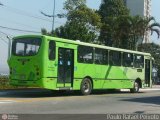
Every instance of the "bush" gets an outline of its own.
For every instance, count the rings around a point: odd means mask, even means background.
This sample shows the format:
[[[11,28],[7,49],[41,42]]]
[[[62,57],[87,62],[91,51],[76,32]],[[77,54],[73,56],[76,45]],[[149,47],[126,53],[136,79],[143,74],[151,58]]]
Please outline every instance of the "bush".
[[[9,77],[5,75],[4,76],[0,76],[0,89],[12,89],[16,88],[16,87],[9,84]]]

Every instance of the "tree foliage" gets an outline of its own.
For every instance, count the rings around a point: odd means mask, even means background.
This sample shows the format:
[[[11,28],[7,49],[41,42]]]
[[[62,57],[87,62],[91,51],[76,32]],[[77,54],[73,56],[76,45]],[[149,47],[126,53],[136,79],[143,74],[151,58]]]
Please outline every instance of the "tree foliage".
[[[154,17],[149,17],[149,18],[138,16],[131,16],[133,17],[129,17],[128,20],[130,24],[128,27],[129,27],[127,34],[128,34],[128,40],[131,44],[132,43],[131,49],[136,50],[137,50],[138,44],[142,44],[143,42],[146,43],[151,41],[144,41],[147,39],[144,39],[146,34],[149,34],[151,32],[153,35],[153,32],[156,32],[159,39],[160,31],[160,27],[159,23],[157,23],[154,19]]]
[[[42,29],[42,34],[45,34],[53,36],[75,40],[78,40],[86,42],[91,42],[103,44],[110,46],[127,49],[136,50],[138,45],[143,43],[144,41],[144,37],[148,30],[149,31],[153,34],[153,32],[157,33],[159,39],[160,35],[160,24],[155,21],[154,17],[147,18],[139,16],[131,16],[129,15],[129,11],[125,5],[124,4],[124,0],[103,0],[103,2],[100,7],[101,8],[97,11],[91,9],[86,6],[86,0],[66,0],[64,4],[64,8],[65,12],[63,14],[59,14],[57,15],[61,18],[66,18],[67,20],[65,24],[55,29],[55,31],[49,32],[48,32],[44,29]]]
[[[158,68],[158,76],[160,79],[160,46],[154,43],[145,43],[141,45],[139,50],[143,52],[145,52],[150,53],[153,57],[155,61],[155,67]]]
[[[98,13],[96,13],[96,11],[87,7],[86,2],[86,0],[66,0],[64,4],[64,10],[67,12],[65,13],[57,15],[61,18],[64,17],[67,19],[67,20],[65,24],[55,29],[54,34],[55,35],[58,37],[75,40],[78,40],[86,42],[93,42],[97,41],[101,24],[101,19]],[[47,33],[44,31],[43,29],[43,33]]]
[[[106,45],[112,46],[114,44],[113,42],[114,40],[113,41],[114,32],[115,34],[117,27],[117,23],[115,26],[115,21],[117,18],[118,17],[126,15],[129,15],[129,11],[125,5],[124,6],[124,1],[122,0],[103,0],[103,2],[100,7],[99,11],[98,11],[102,19],[102,25],[100,33],[100,37],[99,38],[102,43]]]
[[[100,16],[93,10],[87,7],[85,3],[87,2],[84,0],[67,0],[64,4],[64,8],[67,12],[66,15],[67,21],[65,25],[60,27],[61,28],[57,28],[56,31],[55,31],[58,37],[61,37],[74,40],[78,40],[86,42],[92,42],[97,41],[98,37],[99,27],[100,29],[101,21]]]
[[[99,11],[100,16],[101,14],[102,24],[102,25],[99,38],[102,44],[104,44],[108,46],[110,46],[128,49],[134,50],[138,50],[137,49],[138,44],[142,44],[144,42],[150,42],[148,41],[144,41],[145,35],[150,32],[153,34],[153,32],[157,33],[159,39],[160,35],[160,24],[155,21],[154,17],[150,17],[148,18],[140,16],[131,16],[129,15],[129,11],[125,5],[124,4],[124,0],[104,0],[104,1],[101,5]]]
[[[70,11],[74,11],[77,7],[86,5],[86,0],[66,0],[64,4],[64,5],[63,9],[67,11],[68,11],[68,14]]]

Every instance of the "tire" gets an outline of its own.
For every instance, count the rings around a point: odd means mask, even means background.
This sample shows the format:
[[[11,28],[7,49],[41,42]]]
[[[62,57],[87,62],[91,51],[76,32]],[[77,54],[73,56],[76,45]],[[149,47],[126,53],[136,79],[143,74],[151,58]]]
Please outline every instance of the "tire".
[[[138,82],[136,80],[134,83],[134,88],[130,89],[130,92],[133,93],[138,93],[139,91],[140,86]]]
[[[87,78],[83,79],[83,81],[81,83],[81,88],[80,88],[82,96],[83,95],[87,95],[91,94],[92,90],[92,84],[90,79],[88,78]]]

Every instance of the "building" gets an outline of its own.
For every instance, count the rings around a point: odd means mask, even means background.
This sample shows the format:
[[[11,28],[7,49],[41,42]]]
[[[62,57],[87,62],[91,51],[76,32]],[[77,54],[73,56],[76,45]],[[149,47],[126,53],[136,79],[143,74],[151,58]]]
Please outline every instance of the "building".
[[[124,0],[125,3],[128,8],[130,9],[131,15],[135,16],[136,15],[145,16],[146,17],[150,17],[151,15],[151,0]]]
[[[126,5],[130,10],[131,15],[136,16],[134,15],[138,15],[146,17],[150,17],[151,15],[151,0],[124,0],[124,1]],[[147,43],[151,42],[151,40],[150,31],[148,31],[147,33],[146,31],[144,38],[144,42]]]
[[[125,5],[127,6],[130,11],[131,15],[136,16],[134,15],[138,15],[146,17],[150,17],[151,15],[151,0],[124,0]],[[151,40],[150,31],[148,31],[147,33],[146,31],[144,38],[144,42],[147,43],[151,42]],[[102,0],[103,3],[104,0]]]

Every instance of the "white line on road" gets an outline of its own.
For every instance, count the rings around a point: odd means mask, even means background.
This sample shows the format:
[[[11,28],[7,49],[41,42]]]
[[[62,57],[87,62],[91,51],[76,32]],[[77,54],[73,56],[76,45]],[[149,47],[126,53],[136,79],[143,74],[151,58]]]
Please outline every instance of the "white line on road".
[[[17,101],[12,100],[0,100],[0,104],[9,103],[13,103]]]

